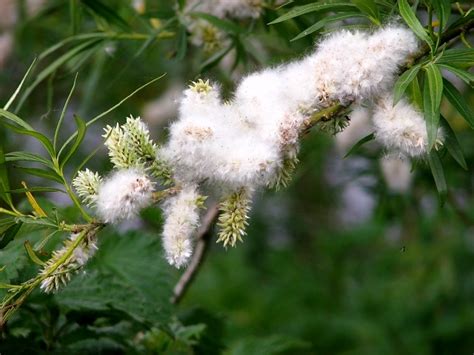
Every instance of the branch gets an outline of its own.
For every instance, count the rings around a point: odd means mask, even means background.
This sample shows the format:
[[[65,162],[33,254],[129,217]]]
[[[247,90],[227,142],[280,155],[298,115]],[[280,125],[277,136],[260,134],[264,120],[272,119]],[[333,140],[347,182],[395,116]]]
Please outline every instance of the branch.
[[[171,300],[172,304],[178,304],[195,278],[197,273],[200,269],[209,247],[209,243],[213,226],[218,216],[218,203],[208,210],[197,236],[197,244],[191,262],[175,286]],[[336,101],[326,108],[314,113],[303,123],[302,132],[302,136],[309,132],[318,122],[330,120],[344,112],[351,103],[344,105]],[[474,28],[474,20],[470,20],[462,26],[445,32],[441,38],[440,44],[448,42],[464,33],[468,32]],[[399,74],[401,74],[417,61],[429,53],[429,47],[425,44],[418,53],[412,58],[408,62],[402,69]]]
[[[210,245],[209,244],[212,234],[212,228],[218,216],[219,210],[219,204],[211,206],[205,216],[202,224],[196,236],[197,241],[194,253],[190,263],[186,270],[180,278],[174,288],[171,300],[172,304],[178,304],[193,281],[202,264]]]

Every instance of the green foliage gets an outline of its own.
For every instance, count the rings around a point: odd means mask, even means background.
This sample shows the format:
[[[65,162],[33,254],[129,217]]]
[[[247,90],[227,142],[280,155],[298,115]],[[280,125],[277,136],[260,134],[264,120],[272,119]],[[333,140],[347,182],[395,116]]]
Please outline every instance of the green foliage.
[[[104,234],[100,240],[99,250],[88,266],[84,275],[77,277],[63,290],[55,296],[58,304],[70,310],[108,311],[115,310],[123,312],[130,318],[143,323],[153,325],[161,325],[166,324],[170,317],[171,307],[169,300],[171,296],[171,280],[169,276],[169,267],[160,254],[161,250],[156,236],[152,236],[140,234],[130,234],[122,236],[111,234]]]

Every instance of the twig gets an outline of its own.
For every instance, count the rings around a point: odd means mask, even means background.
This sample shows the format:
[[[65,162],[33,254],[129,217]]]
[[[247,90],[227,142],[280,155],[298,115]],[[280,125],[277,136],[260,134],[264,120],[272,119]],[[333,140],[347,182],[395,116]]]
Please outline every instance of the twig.
[[[173,291],[173,295],[170,301],[174,304],[179,303],[194,279],[201,266],[209,248],[209,244],[212,234],[212,228],[218,216],[219,208],[218,204],[216,204],[210,207],[203,220],[201,227],[198,232],[196,237],[197,241],[193,256],[189,265],[175,286]]]

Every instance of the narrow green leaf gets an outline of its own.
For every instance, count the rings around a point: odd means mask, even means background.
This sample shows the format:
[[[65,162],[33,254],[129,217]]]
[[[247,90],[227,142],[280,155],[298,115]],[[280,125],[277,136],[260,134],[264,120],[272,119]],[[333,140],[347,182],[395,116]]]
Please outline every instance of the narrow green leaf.
[[[187,30],[185,26],[180,26],[180,28],[178,32],[177,46],[176,53],[176,60],[180,61],[183,60],[186,54],[187,48],[187,41],[188,43],[187,36]]]
[[[27,251],[28,255],[33,262],[41,266],[43,266],[47,264],[39,258],[36,254],[28,240],[27,239],[24,243],[25,250]]]
[[[462,27],[467,23],[474,19],[474,10],[473,12],[471,7],[471,10],[466,13],[465,14],[465,15],[460,17],[450,24],[446,30],[446,31],[450,31],[453,29],[458,29]]]
[[[0,234],[0,249],[2,249],[6,247],[15,237],[19,231],[22,225],[21,221],[20,223],[16,223],[10,227],[2,234]]]
[[[412,100],[412,104],[414,104],[419,110],[423,110],[423,98],[422,93],[419,82],[417,77],[415,77],[409,85],[408,90],[409,93]]]
[[[428,154],[428,160],[430,167],[435,183],[438,193],[439,199],[442,206],[445,201],[447,194],[447,185],[442,164],[437,151],[431,150]]]
[[[73,93],[75,88],[78,75],[78,73],[76,73],[73,83],[67,98],[63,107],[62,111],[55,129],[53,144],[54,149],[56,149],[57,145],[58,135],[59,137],[59,131],[64,119],[66,111]]]
[[[439,29],[440,28],[439,32],[445,28],[448,22],[451,12],[451,2],[448,0],[431,0],[435,12],[440,23]]]
[[[26,129],[27,130],[33,130],[33,127],[31,126],[19,117],[12,113],[3,109],[0,109],[0,116],[1,116],[13,122]],[[1,119],[0,122],[1,124]]]
[[[444,69],[448,70],[457,76],[469,85],[472,86],[474,85],[474,74],[471,73],[466,70],[461,69],[444,64],[439,64],[438,66]]]
[[[61,49],[70,43],[83,41],[97,39],[115,39],[120,35],[117,33],[94,32],[92,33],[88,33],[80,34],[66,38],[49,47],[38,56],[39,62],[45,58]]]
[[[35,58],[32,63],[29,67],[27,71],[23,77],[20,83],[13,94],[7,102],[3,108],[7,112],[9,108],[19,93],[25,82],[30,72],[34,66],[36,62],[36,58]]]
[[[449,153],[462,168],[467,171],[468,169],[461,147],[453,130],[448,121],[441,115],[441,125],[443,128],[445,138],[444,143]]]
[[[201,18],[205,20],[215,27],[220,29],[227,33],[231,33],[237,35],[245,32],[245,28],[244,28],[229,20],[222,19],[207,13],[193,12],[190,16]]]
[[[201,73],[206,70],[207,70],[215,65],[233,48],[235,48],[233,44],[226,47],[219,51],[214,54],[202,63],[199,69],[200,74]]]
[[[440,107],[443,91],[443,83],[441,73],[438,67],[435,64],[431,63],[424,67],[426,74],[423,93],[423,103],[424,115],[426,123],[429,149],[431,150],[434,146],[436,142],[440,116]]]
[[[17,112],[21,108],[27,98],[31,93],[39,84],[60,67],[83,51],[102,42],[102,39],[95,40],[90,40],[80,44],[74,47],[55,60],[39,73],[34,82],[26,89],[17,105],[16,110]]]
[[[394,100],[393,105],[397,104],[402,97],[410,83],[411,83],[418,73],[421,67],[419,64],[412,67],[408,70],[403,73],[396,82],[394,88]]]
[[[474,48],[464,48],[460,49],[456,48],[457,49],[449,49],[444,51],[442,56],[438,59],[437,64],[444,64],[450,66],[454,66],[458,67],[467,68],[474,66]]]
[[[23,224],[34,225],[39,227],[40,228],[58,228],[58,225],[52,222],[51,221],[50,219],[46,218],[34,218],[34,219],[30,217],[17,217],[17,220],[22,222]]]
[[[9,182],[8,171],[6,165],[6,156],[5,156],[2,143],[0,141],[0,198],[3,200],[10,206],[12,205],[11,195],[8,191],[10,190],[10,186]]]
[[[398,2],[400,14],[406,23],[413,31],[418,37],[427,43],[432,49],[433,43],[430,37],[417,18],[415,13],[410,6],[407,0],[399,0]]]
[[[16,161],[25,161],[39,163],[44,165],[52,169],[54,168],[51,162],[40,156],[36,154],[32,153],[25,152],[19,151],[15,151],[17,152],[10,152],[6,154],[5,155],[5,159],[7,162]]]
[[[353,2],[361,12],[367,15],[367,16],[371,21],[377,25],[380,25],[380,16],[379,12],[378,7],[375,0],[351,0],[352,4]]]
[[[365,17],[364,15],[358,12],[346,12],[330,16],[325,17],[300,33],[290,41],[295,41],[300,39],[317,31],[324,27],[328,24],[334,22],[340,21],[345,19],[361,17]]]
[[[77,128],[77,133],[76,138],[68,153],[66,154],[65,158],[61,160],[60,166],[61,170],[62,170],[64,166],[67,162],[79,148],[85,136],[87,127],[86,124],[79,116],[75,115],[74,117],[78,130]],[[66,146],[63,146],[60,151],[58,158],[61,153],[65,147]]]
[[[36,176],[51,180],[57,182],[63,185],[63,181],[60,176],[55,173],[54,171],[50,170],[36,168],[32,168],[20,166],[15,166],[13,167],[21,170],[27,174]]]
[[[50,187],[33,187],[31,188],[25,188],[10,190],[9,192],[13,194],[14,193],[22,193],[22,194],[26,192],[58,192],[65,193],[67,192],[61,189]]]
[[[55,155],[54,149],[52,144],[48,138],[42,134],[34,130],[29,130],[21,128],[18,127],[10,124],[4,123],[2,124],[17,134],[26,135],[36,138],[44,147],[51,157],[54,157]]]
[[[346,158],[353,154],[357,151],[366,143],[375,139],[375,135],[376,134],[372,133],[368,135],[359,140],[358,142],[354,144],[344,157],[345,158]]]
[[[355,5],[348,3],[331,3],[327,4],[315,3],[304,5],[293,8],[285,14],[279,17],[268,24],[270,25],[282,22],[305,14],[313,12],[322,11],[336,11],[346,9],[354,9]]]
[[[447,80],[443,79],[444,86],[443,91],[445,96],[448,100],[454,107],[463,117],[470,126],[470,127],[474,129],[474,114],[470,107],[465,100],[462,94]]]

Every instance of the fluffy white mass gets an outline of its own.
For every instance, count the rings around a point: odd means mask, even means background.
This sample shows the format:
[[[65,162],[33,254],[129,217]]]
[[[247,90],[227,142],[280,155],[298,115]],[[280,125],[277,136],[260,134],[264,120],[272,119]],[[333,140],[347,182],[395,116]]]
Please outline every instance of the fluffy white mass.
[[[163,245],[165,252],[167,261],[171,264],[179,268],[187,264],[192,254],[193,248],[192,236],[199,224],[199,218],[198,207],[199,195],[195,185],[191,186],[184,186],[178,194],[170,198],[164,203],[163,208],[165,217],[165,221],[162,234],[163,240]]]
[[[399,67],[418,50],[418,43],[413,33],[404,27],[388,26],[373,33],[342,31],[332,34],[320,42],[315,52],[298,61],[250,74],[241,81],[236,89],[233,99],[228,102],[222,102],[218,88],[211,85],[203,89],[202,83],[196,84],[186,91],[180,103],[179,120],[170,126],[170,140],[161,153],[172,167],[175,179],[181,182],[194,184],[206,181],[234,190],[244,186],[252,188],[271,184],[284,165],[285,159],[294,157],[297,153],[299,136],[306,120],[311,114],[331,105],[338,99],[345,104],[366,99],[390,86]]]
[[[402,99],[395,105],[393,105],[393,97],[390,95],[385,95],[376,102],[373,113],[373,121],[376,139],[390,152],[398,153],[401,155],[415,158],[420,157],[426,154],[428,149],[428,140],[425,122],[422,114],[406,101]],[[438,142],[441,143],[443,139],[442,130],[438,129]]]
[[[388,26],[370,34],[366,32],[351,32],[344,30],[333,34],[321,42],[315,55],[317,64],[316,71],[317,90],[322,100],[339,100],[344,103],[354,100],[362,100],[387,89],[392,83],[398,67],[405,63],[409,57],[415,54],[419,48],[419,44],[413,32],[406,28],[398,26]]]
[[[119,170],[115,172],[100,185],[96,201],[97,211],[102,220],[107,223],[113,223],[134,217],[143,208],[147,206],[152,202],[153,184],[147,176],[141,171],[134,169],[128,169],[126,170]]]

